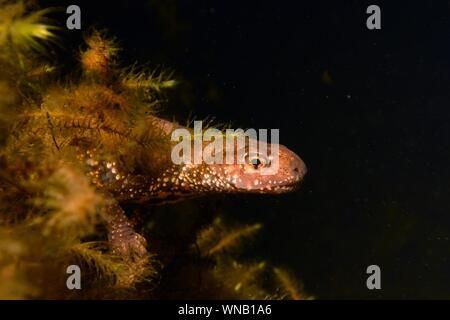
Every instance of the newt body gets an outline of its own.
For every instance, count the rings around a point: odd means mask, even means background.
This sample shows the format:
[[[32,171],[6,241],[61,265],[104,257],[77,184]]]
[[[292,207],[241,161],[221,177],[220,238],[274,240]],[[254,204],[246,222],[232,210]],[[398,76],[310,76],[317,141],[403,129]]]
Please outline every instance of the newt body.
[[[258,158],[256,164],[249,161],[244,164],[235,163],[231,164],[173,164],[170,156],[170,152],[167,148],[158,154],[158,162],[166,163],[158,170],[153,170],[148,173],[135,167],[130,170],[126,170],[126,166],[119,158],[106,160],[98,157],[95,150],[86,150],[81,158],[85,163],[88,173],[92,178],[93,183],[100,188],[104,188],[120,201],[134,201],[155,203],[169,201],[178,201],[186,198],[202,196],[215,193],[280,193],[292,191],[298,187],[307,171],[305,164],[296,154],[280,144],[279,149],[279,169],[273,174],[263,175],[258,171],[265,165]],[[168,135],[176,126],[162,119],[152,117],[152,125],[166,128]],[[209,144],[204,143],[203,149]]]

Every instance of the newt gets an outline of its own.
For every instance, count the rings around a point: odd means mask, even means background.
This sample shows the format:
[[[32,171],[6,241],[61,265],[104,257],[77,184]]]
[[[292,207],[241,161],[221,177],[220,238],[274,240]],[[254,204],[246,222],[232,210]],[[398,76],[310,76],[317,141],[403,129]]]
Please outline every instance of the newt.
[[[158,153],[156,162],[162,164],[159,168],[148,171],[144,168],[133,167],[130,171],[120,157],[110,158],[106,160],[97,157],[96,150],[88,150],[82,155],[94,184],[111,196],[112,200],[109,210],[109,240],[115,251],[121,255],[128,255],[132,252],[140,255],[145,254],[146,240],[133,231],[119,204],[130,201],[148,204],[159,204],[215,194],[249,193],[272,194],[284,193],[296,190],[302,181],[307,171],[306,166],[300,157],[286,147],[279,145],[279,167],[277,173],[273,175],[261,175],[259,171],[264,166],[267,160],[259,159],[257,155],[244,164],[173,164],[170,155],[170,151],[167,147]],[[158,127],[168,136],[178,125],[156,117],[150,117],[149,122],[153,128]],[[148,156],[150,160],[156,156]],[[145,148],[141,151],[146,154]],[[146,152],[155,152],[153,149]]]
[[[10,138],[13,145],[39,142],[48,154],[57,154],[63,161],[70,163],[74,154],[79,165],[99,192],[107,199],[105,208],[109,241],[113,252],[124,257],[146,255],[146,240],[134,231],[123,210],[121,205],[128,202],[138,202],[148,206],[215,194],[251,193],[274,194],[289,192],[298,188],[308,170],[300,157],[283,145],[279,145],[279,160],[277,173],[262,176],[261,170],[267,163],[267,159],[259,158],[257,154],[247,159],[245,163],[221,164],[174,164],[171,158],[171,151],[175,142],[171,141],[170,136],[174,129],[183,127],[176,123],[148,114],[133,122],[130,110],[132,103],[127,96],[103,85],[82,85],[50,91],[44,98],[38,111],[26,113],[16,126]],[[208,142],[203,142],[203,148],[207,146]],[[238,150],[231,150],[237,154]]]

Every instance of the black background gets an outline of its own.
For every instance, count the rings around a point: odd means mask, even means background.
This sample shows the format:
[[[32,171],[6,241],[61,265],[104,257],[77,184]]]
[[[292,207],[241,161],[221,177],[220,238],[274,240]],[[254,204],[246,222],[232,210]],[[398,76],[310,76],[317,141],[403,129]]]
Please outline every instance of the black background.
[[[183,1],[165,0],[93,1],[40,1],[43,7],[79,4],[82,12],[82,31],[63,31],[64,52],[72,58],[77,51],[82,32],[91,26],[104,27],[118,39],[123,49],[122,64],[150,62],[150,66],[172,69],[181,85],[169,97],[167,114],[182,120],[191,113],[200,118],[213,114],[219,122],[232,122],[236,128],[280,128],[280,141],[301,156],[309,167],[309,174],[301,190],[296,193],[282,196],[242,196],[226,198],[222,211],[244,222],[262,221],[265,227],[261,235],[253,245],[250,256],[265,256],[275,264],[288,266],[303,280],[307,291],[321,298],[450,298],[450,217],[449,185],[450,137],[450,1],[308,1]],[[382,290],[369,291],[366,287],[366,267],[371,264],[380,265],[382,273]],[[366,29],[366,8],[371,4],[379,4],[382,14],[382,30]],[[66,16],[63,12],[57,16],[64,27]]]

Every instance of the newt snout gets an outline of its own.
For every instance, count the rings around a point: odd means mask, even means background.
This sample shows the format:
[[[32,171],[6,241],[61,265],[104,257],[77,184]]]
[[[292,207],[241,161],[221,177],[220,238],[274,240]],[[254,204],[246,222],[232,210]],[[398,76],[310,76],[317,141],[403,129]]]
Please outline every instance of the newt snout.
[[[296,176],[296,181],[300,182],[300,184],[303,180],[308,171],[306,165],[302,159],[297,155],[293,153],[293,157],[291,161],[291,165],[292,175]]]

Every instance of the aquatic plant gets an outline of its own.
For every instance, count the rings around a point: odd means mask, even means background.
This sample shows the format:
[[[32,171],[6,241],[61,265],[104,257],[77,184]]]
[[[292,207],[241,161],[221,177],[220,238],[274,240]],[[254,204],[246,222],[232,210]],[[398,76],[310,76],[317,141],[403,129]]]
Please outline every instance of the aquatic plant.
[[[238,261],[232,254],[261,228],[260,224],[230,227],[224,220],[210,216],[206,224],[199,223],[190,231],[192,235],[187,246],[179,246],[170,257],[170,244],[156,241],[151,224],[143,225],[142,230],[150,241],[150,253],[125,258],[110,250],[106,241],[107,211],[111,200],[96,188],[100,172],[86,170],[84,163],[94,166],[96,160],[91,157],[90,150],[96,150],[95,142],[108,145],[104,149],[124,157],[124,162],[133,168],[136,163],[145,163],[148,171],[162,165],[158,153],[169,145],[164,130],[153,124],[152,117],[161,107],[160,93],[177,85],[170,72],[157,72],[144,67],[119,67],[118,59],[119,46],[105,32],[93,31],[85,37],[86,49],[79,53],[81,73],[59,74],[58,67],[52,64],[45,51],[56,39],[55,33],[57,29],[46,16],[48,10],[35,10],[23,2],[0,1],[0,66],[3,71],[0,77],[0,258],[0,298],[84,299],[89,298],[164,298],[171,297],[194,298],[239,298],[254,299],[287,298],[297,299],[306,298],[296,286],[295,279],[276,268],[274,274],[266,261]],[[68,265],[79,265],[83,271],[83,290],[69,290],[66,285],[67,275],[66,270]],[[180,271],[169,267],[177,257],[186,255],[192,258]],[[288,294],[278,295],[276,282],[268,284],[263,281],[263,273],[279,278],[279,286]],[[176,286],[189,287],[190,291],[176,290]],[[80,147],[87,144],[86,153],[80,154]],[[135,211],[147,211],[146,206],[138,206]],[[202,281],[199,286],[197,281],[199,270]],[[140,151],[143,147],[150,151],[144,154]]]

